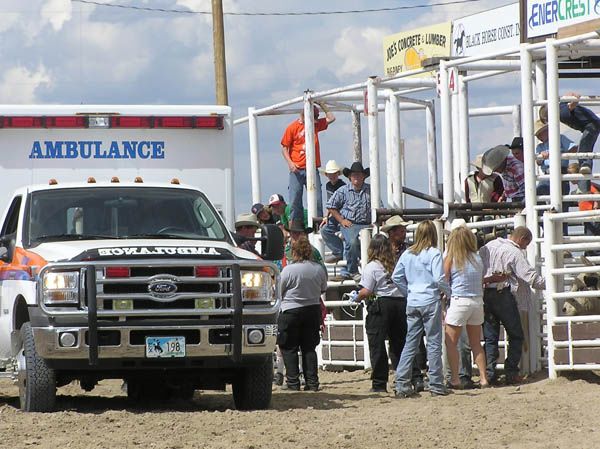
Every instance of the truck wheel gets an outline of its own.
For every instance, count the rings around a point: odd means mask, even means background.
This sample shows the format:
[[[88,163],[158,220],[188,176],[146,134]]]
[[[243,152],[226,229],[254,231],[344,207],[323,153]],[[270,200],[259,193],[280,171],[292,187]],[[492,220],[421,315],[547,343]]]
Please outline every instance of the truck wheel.
[[[232,385],[234,403],[237,409],[240,410],[266,409],[270,406],[272,394],[273,370],[273,366],[270,358],[267,362],[257,366],[248,367],[240,370]]]
[[[23,343],[23,348],[18,357],[18,382],[19,388],[20,406],[23,411],[30,412],[49,412],[53,410],[55,406],[56,396],[56,376],[55,371],[48,366],[45,360],[40,357],[36,350],[32,331],[30,323],[25,323],[21,329],[21,335]]]

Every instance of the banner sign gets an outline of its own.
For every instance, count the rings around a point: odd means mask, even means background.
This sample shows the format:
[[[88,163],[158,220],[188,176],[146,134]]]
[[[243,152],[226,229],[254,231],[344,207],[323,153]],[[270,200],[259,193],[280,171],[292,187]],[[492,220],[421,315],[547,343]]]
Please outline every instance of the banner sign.
[[[559,28],[583,22],[600,18],[600,0],[527,0],[527,38],[531,38],[553,34],[557,32]]]
[[[506,49],[519,47],[520,41],[519,2],[458,19],[453,22],[452,48],[452,56],[476,56]]]
[[[399,33],[385,37],[383,41],[384,75],[388,76],[392,76],[402,72],[418,69],[422,67],[422,61],[429,58],[438,57],[446,57],[450,56],[451,44],[450,40],[451,36],[451,22],[447,22],[439,24]]]

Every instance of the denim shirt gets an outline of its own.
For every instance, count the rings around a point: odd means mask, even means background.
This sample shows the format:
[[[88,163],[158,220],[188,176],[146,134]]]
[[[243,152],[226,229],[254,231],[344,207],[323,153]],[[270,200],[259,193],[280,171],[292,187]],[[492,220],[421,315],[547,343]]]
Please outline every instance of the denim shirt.
[[[560,137],[560,153],[566,153],[568,152],[577,145],[567,137],[561,134]],[[541,142],[536,146],[535,150],[536,154],[540,154],[540,153],[545,151],[549,151],[549,142]],[[549,174],[549,158],[544,160],[540,161],[539,160],[541,169],[545,174]],[[561,167],[564,171],[568,167],[570,160],[566,159],[561,159]],[[576,155],[574,152],[574,160]]]
[[[369,224],[371,221],[371,193],[369,184],[364,183],[361,189],[356,191],[351,184],[347,184],[336,190],[327,203],[327,209],[336,209],[340,213],[342,217],[350,221],[354,224]]]
[[[440,290],[450,296],[450,289],[445,277],[443,269],[442,256],[441,252],[436,248],[431,247],[422,251],[418,254],[413,254],[410,249],[405,251],[400,258],[392,275],[392,279],[397,285],[402,295],[406,295],[407,299],[407,306],[414,307],[421,307],[430,305],[440,300]]]
[[[452,296],[465,297],[483,297],[483,262],[478,253],[472,254],[473,260],[467,260],[461,271],[452,264],[450,286],[451,286]]]

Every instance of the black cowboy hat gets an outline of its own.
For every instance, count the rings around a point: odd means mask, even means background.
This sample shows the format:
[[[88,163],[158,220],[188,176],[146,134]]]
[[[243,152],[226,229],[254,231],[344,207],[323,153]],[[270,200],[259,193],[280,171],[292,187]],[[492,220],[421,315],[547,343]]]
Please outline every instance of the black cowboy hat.
[[[523,149],[523,138],[521,137],[514,137],[511,144],[509,146],[510,149],[514,149],[519,148]]]
[[[352,172],[357,172],[362,173],[366,176],[364,177],[369,177],[370,175],[370,169],[368,168],[365,169],[362,164],[362,163],[357,161],[352,164],[350,168],[347,168],[347,167],[343,169],[343,174],[345,177],[349,177]]]
[[[287,227],[285,227],[285,230],[289,232],[303,232],[307,234],[309,234],[313,232],[313,228],[309,227],[305,227],[304,222],[302,221],[295,221],[295,220],[289,222]]]

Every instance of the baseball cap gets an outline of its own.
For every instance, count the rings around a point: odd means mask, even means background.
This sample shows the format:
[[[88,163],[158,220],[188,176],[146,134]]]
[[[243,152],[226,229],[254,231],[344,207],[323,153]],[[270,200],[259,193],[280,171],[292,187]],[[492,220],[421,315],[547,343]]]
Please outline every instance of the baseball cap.
[[[265,206],[261,203],[257,203],[252,206],[251,211],[253,214],[257,215],[263,210]]]
[[[274,194],[270,196],[269,199],[268,205],[270,206],[278,204],[286,204],[286,203],[283,196],[280,194]]]

